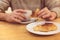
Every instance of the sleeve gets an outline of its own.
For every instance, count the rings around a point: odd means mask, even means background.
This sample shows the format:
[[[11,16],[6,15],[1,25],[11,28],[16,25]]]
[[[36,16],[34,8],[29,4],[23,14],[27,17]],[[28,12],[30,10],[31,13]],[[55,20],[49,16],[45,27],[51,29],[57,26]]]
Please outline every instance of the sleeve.
[[[57,13],[57,17],[60,17],[60,0],[45,0],[45,6],[49,8],[48,9],[52,11]]]
[[[9,0],[0,0],[0,9],[2,12],[6,12],[5,11],[9,6]]]

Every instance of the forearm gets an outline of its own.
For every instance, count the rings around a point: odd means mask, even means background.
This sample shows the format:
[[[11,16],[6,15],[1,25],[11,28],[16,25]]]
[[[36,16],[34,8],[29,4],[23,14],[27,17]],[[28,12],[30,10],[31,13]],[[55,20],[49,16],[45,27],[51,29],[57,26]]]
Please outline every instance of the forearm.
[[[0,20],[5,20],[5,18],[7,14],[3,13],[0,13]]]
[[[9,3],[11,2],[8,0],[0,0],[0,20],[5,20],[6,15],[7,14],[3,13],[10,5]]]
[[[60,17],[60,7],[56,7],[50,10],[54,12],[57,14],[57,17]]]
[[[45,6],[48,7],[49,10],[54,12],[57,13],[57,17],[60,17],[60,0],[46,0],[45,2]]]

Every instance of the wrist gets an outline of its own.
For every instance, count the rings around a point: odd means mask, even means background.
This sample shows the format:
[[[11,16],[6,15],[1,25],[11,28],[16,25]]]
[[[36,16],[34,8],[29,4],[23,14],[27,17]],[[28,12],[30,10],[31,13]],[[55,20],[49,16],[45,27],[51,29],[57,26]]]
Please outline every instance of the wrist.
[[[0,13],[0,20],[4,21],[7,16],[8,15],[4,13]]]

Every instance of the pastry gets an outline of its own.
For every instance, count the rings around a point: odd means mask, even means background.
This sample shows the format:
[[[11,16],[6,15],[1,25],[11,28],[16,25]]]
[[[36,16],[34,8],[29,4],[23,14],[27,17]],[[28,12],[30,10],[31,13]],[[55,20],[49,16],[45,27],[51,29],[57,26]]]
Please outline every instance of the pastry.
[[[56,25],[55,25],[52,23],[46,23],[42,25],[38,25],[33,28],[35,32],[36,31],[40,31],[44,32],[53,31],[57,29]]]

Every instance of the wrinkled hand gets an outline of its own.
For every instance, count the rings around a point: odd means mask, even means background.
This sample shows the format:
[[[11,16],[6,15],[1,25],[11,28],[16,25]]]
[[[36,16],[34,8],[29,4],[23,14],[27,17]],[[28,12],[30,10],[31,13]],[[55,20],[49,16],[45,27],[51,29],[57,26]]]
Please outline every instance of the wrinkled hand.
[[[6,14],[5,20],[8,22],[19,23],[24,20],[25,20],[25,15],[24,17],[25,10],[20,9],[16,9],[18,10],[14,10],[11,14]]]
[[[55,12],[51,12],[48,8],[45,7],[45,8],[39,11],[38,13],[38,17],[40,17],[46,20],[54,20],[56,17],[57,16]]]

